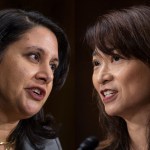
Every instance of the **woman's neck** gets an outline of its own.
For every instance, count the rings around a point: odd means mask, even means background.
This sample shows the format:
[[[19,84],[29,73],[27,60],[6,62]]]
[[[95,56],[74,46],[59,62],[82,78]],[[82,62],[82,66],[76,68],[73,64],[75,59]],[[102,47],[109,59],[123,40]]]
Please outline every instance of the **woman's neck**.
[[[3,142],[8,140],[7,139],[12,132],[16,127],[18,123],[19,122],[5,123],[0,122],[0,143],[2,140]]]
[[[131,125],[128,125],[128,129],[131,140],[131,146],[132,148],[130,149],[137,150],[147,150],[147,132],[148,134],[147,129],[145,126],[140,126],[132,124],[133,125],[129,124]]]
[[[4,112],[4,110],[3,112],[1,108],[0,111],[0,141],[6,141],[9,136],[13,131],[16,127],[19,121],[20,120],[18,120],[14,117],[10,116],[6,113],[7,111]]]
[[[148,148],[148,144],[147,139],[149,133],[150,133],[149,129],[150,131],[148,124],[150,120],[150,112],[149,108],[141,111],[135,115],[133,115],[127,119],[125,119],[126,121],[129,134],[131,141],[131,150],[147,150]]]

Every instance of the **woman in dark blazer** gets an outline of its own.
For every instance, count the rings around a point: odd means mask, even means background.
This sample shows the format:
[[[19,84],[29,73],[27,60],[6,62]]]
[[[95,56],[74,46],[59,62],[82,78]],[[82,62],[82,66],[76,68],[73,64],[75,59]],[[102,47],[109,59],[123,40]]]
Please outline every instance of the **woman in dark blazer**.
[[[55,92],[61,88],[65,82],[69,66],[69,46],[66,35],[61,28],[52,21],[41,14],[36,12],[19,10],[17,9],[0,10],[0,82],[0,148],[7,150],[62,150],[57,135],[57,131],[53,117],[49,115],[45,116],[43,112],[43,106],[51,92]]]

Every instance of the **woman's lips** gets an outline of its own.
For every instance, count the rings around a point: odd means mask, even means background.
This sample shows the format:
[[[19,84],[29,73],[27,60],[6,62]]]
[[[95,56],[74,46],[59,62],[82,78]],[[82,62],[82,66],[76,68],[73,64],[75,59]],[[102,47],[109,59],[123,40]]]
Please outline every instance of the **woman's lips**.
[[[29,95],[35,100],[39,101],[43,100],[46,94],[45,90],[41,88],[37,87],[31,87],[33,88],[28,88],[26,89]]]
[[[105,103],[111,102],[115,100],[117,97],[117,93],[119,93],[115,90],[105,89],[107,90],[104,90],[100,92],[102,96],[100,97],[102,97],[102,101]]]

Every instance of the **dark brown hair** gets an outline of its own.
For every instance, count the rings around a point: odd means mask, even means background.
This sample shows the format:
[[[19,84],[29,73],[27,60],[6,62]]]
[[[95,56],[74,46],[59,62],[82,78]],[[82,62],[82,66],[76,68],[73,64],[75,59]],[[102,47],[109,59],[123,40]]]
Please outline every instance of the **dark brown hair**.
[[[146,6],[134,6],[126,9],[112,11],[106,14],[101,16],[97,19],[96,23],[89,28],[86,33],[86,40],[90,48],[91,48],[94,52],[96,48],[101,51],[109,55],[112,55],[114,50],[118,50],[122,55],[128,58],[134,57],[140,60],[150,66],[150,7]],[[130,150],[130,139],[127,128],[126,122],[122,118],[109,116],[105,112],[103,104],[99,101],[98,103],[100,112],[100,125],[104,135],[104,139],[100,142],[100,146],[96,150],[122,150]],[[150,150],[150,139],[148,139],[148,147]],[[149,136],[150,138],[150,129],[148,124]]]

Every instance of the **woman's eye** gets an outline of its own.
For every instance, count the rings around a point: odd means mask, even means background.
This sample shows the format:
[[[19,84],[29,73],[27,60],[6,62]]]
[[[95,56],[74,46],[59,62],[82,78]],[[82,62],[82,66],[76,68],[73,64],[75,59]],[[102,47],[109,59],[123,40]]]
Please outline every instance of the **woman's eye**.
[[[100,64],[100,62],[96,60],[93,60],[92,64],[93,62],[93,67],[99,66]]]
[[[120,61],[121,58],[122,60],[122,57],[118,55],[114,55],[113,57],[112,55],[112,61]]]
[[[30,59],[35,60],[33,61],[38,61],[39,63],[40,55],[35,53],[30,53],[32,54],[29,54]]]
[[[50,66],[53,72],[55,72],[56,68],[57,70],[57,65],[55,64],[50,64]]]

